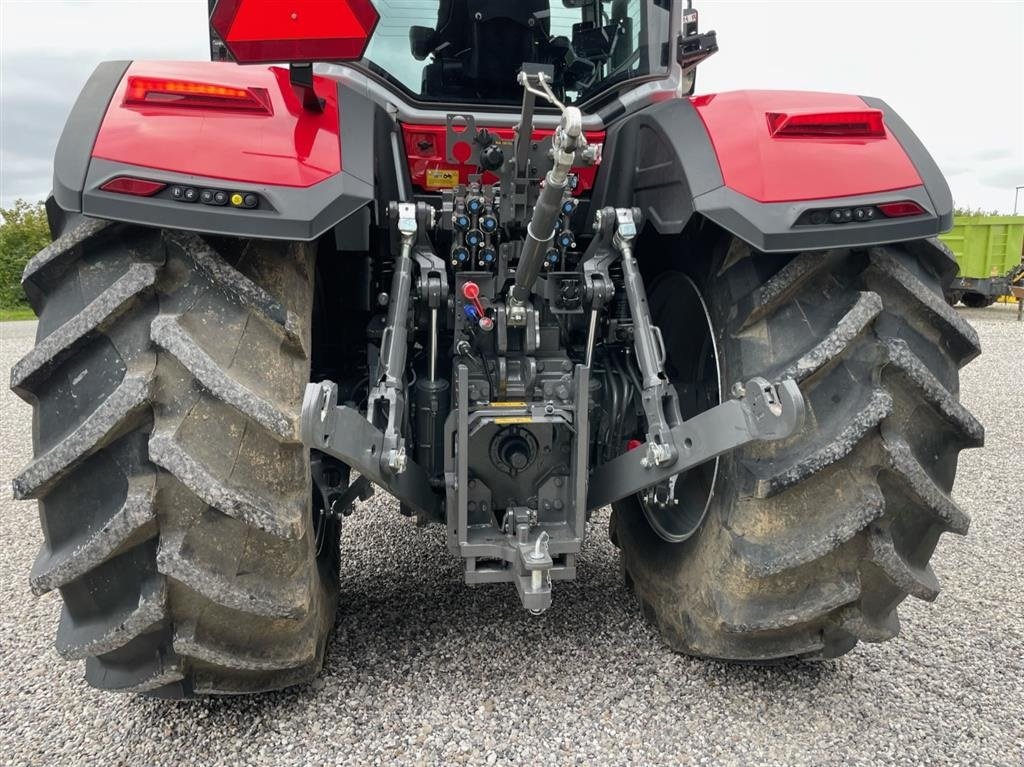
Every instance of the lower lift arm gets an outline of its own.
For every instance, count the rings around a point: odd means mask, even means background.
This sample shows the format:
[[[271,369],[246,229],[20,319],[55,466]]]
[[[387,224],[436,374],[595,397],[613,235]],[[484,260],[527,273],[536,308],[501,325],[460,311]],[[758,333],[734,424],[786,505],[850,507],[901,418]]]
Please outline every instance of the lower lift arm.
[[[703,412],[669,430],[668,436],[678,453],[674,461],[652,464],[644,447],[629,451],[607,463],[591,474],[587,500],[588,509],[596,509],[628,496],[735,449],[757,440],[779,440],[790,436],[802,423],[805,410],[804,399],[795,381],[789,379],[775,386],[762,378],[755,378],[746,383],[743,398],[730,400]]]
[[[431,311],[432,329],[436,327],[436,312],[446,299],[447,283],[442,262],[427,249],[417,247],[418,235],[432,227],[433,210],[427,205],[398,204],[390,211],[400,240],[400,249],[396,256],[389,310],[377,374],[369,395],[366,417],[353,407],[338,404],[338,386],[330,381],[307,384],[301,417],[302,438],[307,447],[323,452],[355,469],[364,477],[385,488],[413,510],[437,518],[440,512],[440,498],[433,490],[426,470],[407,456],[402,430],[408,394],[405,381],[408,344],[408,328],[413,286],[413,266],[419,264],[420,276],[417,288],[420,298]],[[430,354],[437,355],[437,342],[432,340]]]
[[[636,493],[753,441],[785,439],[803,423],[805,408],[803,397],[795,381],[788,380],[776,385],[758,377],[746,383],[742,398],[727,401],[683,422],[675,390],[664,372],[664,346],[659,329],[652,323],[642,278],[633,251],[633,243],[639,228],[640,211],[633,209],[606,209],[597,214],[595,246],[589,261],[598,267],[587,271],[592,295],[596,297],[608,282],[607,269],[616,254],[621,257],[625,290],[633,321],[635,353],[642,380],[641,398],[647,425],[647,440],[645,444],[605,464],[591,474],[586,508],[595,509]]]

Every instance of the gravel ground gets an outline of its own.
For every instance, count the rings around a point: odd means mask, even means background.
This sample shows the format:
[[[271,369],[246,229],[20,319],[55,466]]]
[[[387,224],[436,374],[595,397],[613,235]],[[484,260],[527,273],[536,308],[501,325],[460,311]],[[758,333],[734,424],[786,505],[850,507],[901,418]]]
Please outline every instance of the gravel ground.
[[[902,609],[903,635],[882,646],[860,646],[842,660],[818,665],[789,664],[763,670],[673,656],[638,616],[633,600],[621,587],[616,555],[606,536],[607,513],[595,514],[576,584],[556,584],[554,607],[536,619],[520,610],[511,585],[467,589],[438,529],[417,529],[380,493],[349,519],[344,535],[343,601],[324,673],[315,685],[260,697],[171,703],[95,693],[82,682],[80,664],[60,662],[51,645],[60,605],[55,593],[36,600],[28,591],[27,574],[41,539],[34,504],[13,502],[5,479],[0,501],[0,762],[22,765],[336,764],[453,763],[488,764],[1023,764],[1024,760],[1024,577],[1020,569],[1024,556],[1022,435],[1024,326],[1015,322],[1015,307],[998,306],[964,313],[980,332],[986,353],[963,373],[963,399],[988,428],[988,449],[964,452],[954,496],[974,518],[968,538],[945,537],[933,562],[946,587],[934,606],[911,599]],[[29,407],[5,390],[0,395],[0,477],[10,478],[30,457]],[[31,345],[32,324],[0,325],[2,367],[6,371]]]

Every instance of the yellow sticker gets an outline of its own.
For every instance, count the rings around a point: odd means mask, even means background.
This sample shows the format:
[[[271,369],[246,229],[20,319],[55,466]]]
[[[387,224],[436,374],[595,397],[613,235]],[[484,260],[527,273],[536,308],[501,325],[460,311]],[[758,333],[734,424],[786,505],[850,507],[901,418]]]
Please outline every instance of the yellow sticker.
[[[425,185],[429,188],[451,188],[457,186],[460,180],[460,175],[458,170],[446,169],[427,169],[426,174]]]
[[[526,424],[534,422],[531,416],[510,416],[508,417],[499,417],[494,419],[492,423],[499,425]]]
[[[492,408],[523,408],[527,407],[527,403],[522,401],[493,401],[487,404]]]

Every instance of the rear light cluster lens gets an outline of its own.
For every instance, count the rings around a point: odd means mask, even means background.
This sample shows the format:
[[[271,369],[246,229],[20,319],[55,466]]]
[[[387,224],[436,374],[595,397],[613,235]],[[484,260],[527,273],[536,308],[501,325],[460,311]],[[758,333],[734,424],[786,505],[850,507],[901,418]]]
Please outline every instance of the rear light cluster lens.
[[[769,133],[776,138],[882,138],[886,136],[882,112],[878,110],[855,110],[857,111],[767,113]]]
[[[146,197],[153,196],[165,188],[167,184],[160,182],[129,177],[117,177],[107,182],[100,187],[102,191]]]
[[[813,226],[831,224],[865,223],[888,218],[900,218],[927,214],[926,210],[916,202],[910,201],[899,201],[852,207],[828,208],[817,209],[806,211],[800,215],[795,226]]]
[[[212,206],[243,208],[250,209],[260,207],[260,197],[254,193],[176,185],[168,187],[167,183],[131,177],[119,176],[106,182],[100,186],[101,191],[144,197],[151,197],[167,189],[167,193],[161,196],[177,202],[190,203],[199,203]]]
[[[899,201],[901,202],[882,203],[877,206],[880,211],[887,217],[894,218],[921,215],[926,212],[918,203],[911,201]]]
[[[129,80],[124,102],[126,106],[139,106],[223,110],[269,115],[273,114],[269,95],[265,89],[255,88],[238,88],[206,83],[132,76]]]

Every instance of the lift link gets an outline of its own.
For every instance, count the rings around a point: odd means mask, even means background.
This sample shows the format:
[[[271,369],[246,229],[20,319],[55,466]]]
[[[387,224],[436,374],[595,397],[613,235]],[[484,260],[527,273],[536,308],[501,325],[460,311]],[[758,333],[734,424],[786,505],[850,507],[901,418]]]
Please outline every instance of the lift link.
[[[437,380],[439,325],[439,312],[447,306],[449,294],[449,285],[446,263],[434,251],[425,230],[432,230],[436,215],[433,209],[421,203],[417,207],[417,217],[421,223],[419,227],[419,239],[412,252],[412,256],[417,264],[419,272],[417,283],[418,299],[428,308],[430,315],[430,325],[428,369],[428,378],[432,381]]]
[[[412,254],[418,232],[417,205],[410,203],[391,203],[390,212],[400,238],[400,248],[395,260],[391,289],[391,301],[382,340],[377,379],[369,394],[367,409],[367,416],[373,424],[384,431],[384,441],[380,459],[383,471],[399,474],[405,471],[408,461],[405,444],[401,431],[407,405],[404,379],[408,346],[408,332],[413,263]]]
[[[661,333],[652,321],[642,277],[634,253],[633,244],[642,222],[642,216],[638,209],[624,208],[604,211],[603,215],[614,215],[615,231],[612,246],[621,256],[625,290],[634,326],[634,348],[642,380],[642,404],[647,422],[647,441],[641,466],[648,468],[671,465],[679,455],[671,429],[682,421],[676,393],[664,371],[665,351]]]
[[[595,509],[639,492],[730,451],[757,440],[775,440],[787,438],[802,425],[806,406],[796,381],[786,380],[776,385],[758,377],[737,388],[739,396],[683,422],[676,393],[665,373],[665,350],[660,331],[652,322],[643,282],[634,253],[634,241],[642,223],[640,210],[605,208],[597,212],[594,225],[595,237],[583,266],[586,295],[592,311],[607,304],[614,291],[609,272],[610,265],[621,259],[626,294],[634,327],[634,349],[642,380],[642,403],[648,426],[646,444],[598,467],[590,476],[586,508]]]
[[[434,227],[434,210],[427,204],[392,203],[389,212],[399,237],[400,247],[396,256],[389,308],[375,384],[369,395],[365,418],[356,408],[338,404],[338,386],[330,381],[308,384],[301,412],[301,434],[304,445],[340,461],[362,475],[348,492],[334,499],[336,509],[346,510],[356,498],[369,495],[366,479],[382,487],[418,513],[435,518],[440,515],[441,499],[433,490],[429,477],[422,465],[408,458],[401,430],[408,398],[408,388],[405,381],[414,263],[419,267],[418,296],[432,312],[432,330],[437,328],[437,311],[447,303],[448,285],[444,263],[433,251],[426,233]],[[436,366],[437,345],[436,332],[431,342],[432,368]]]

